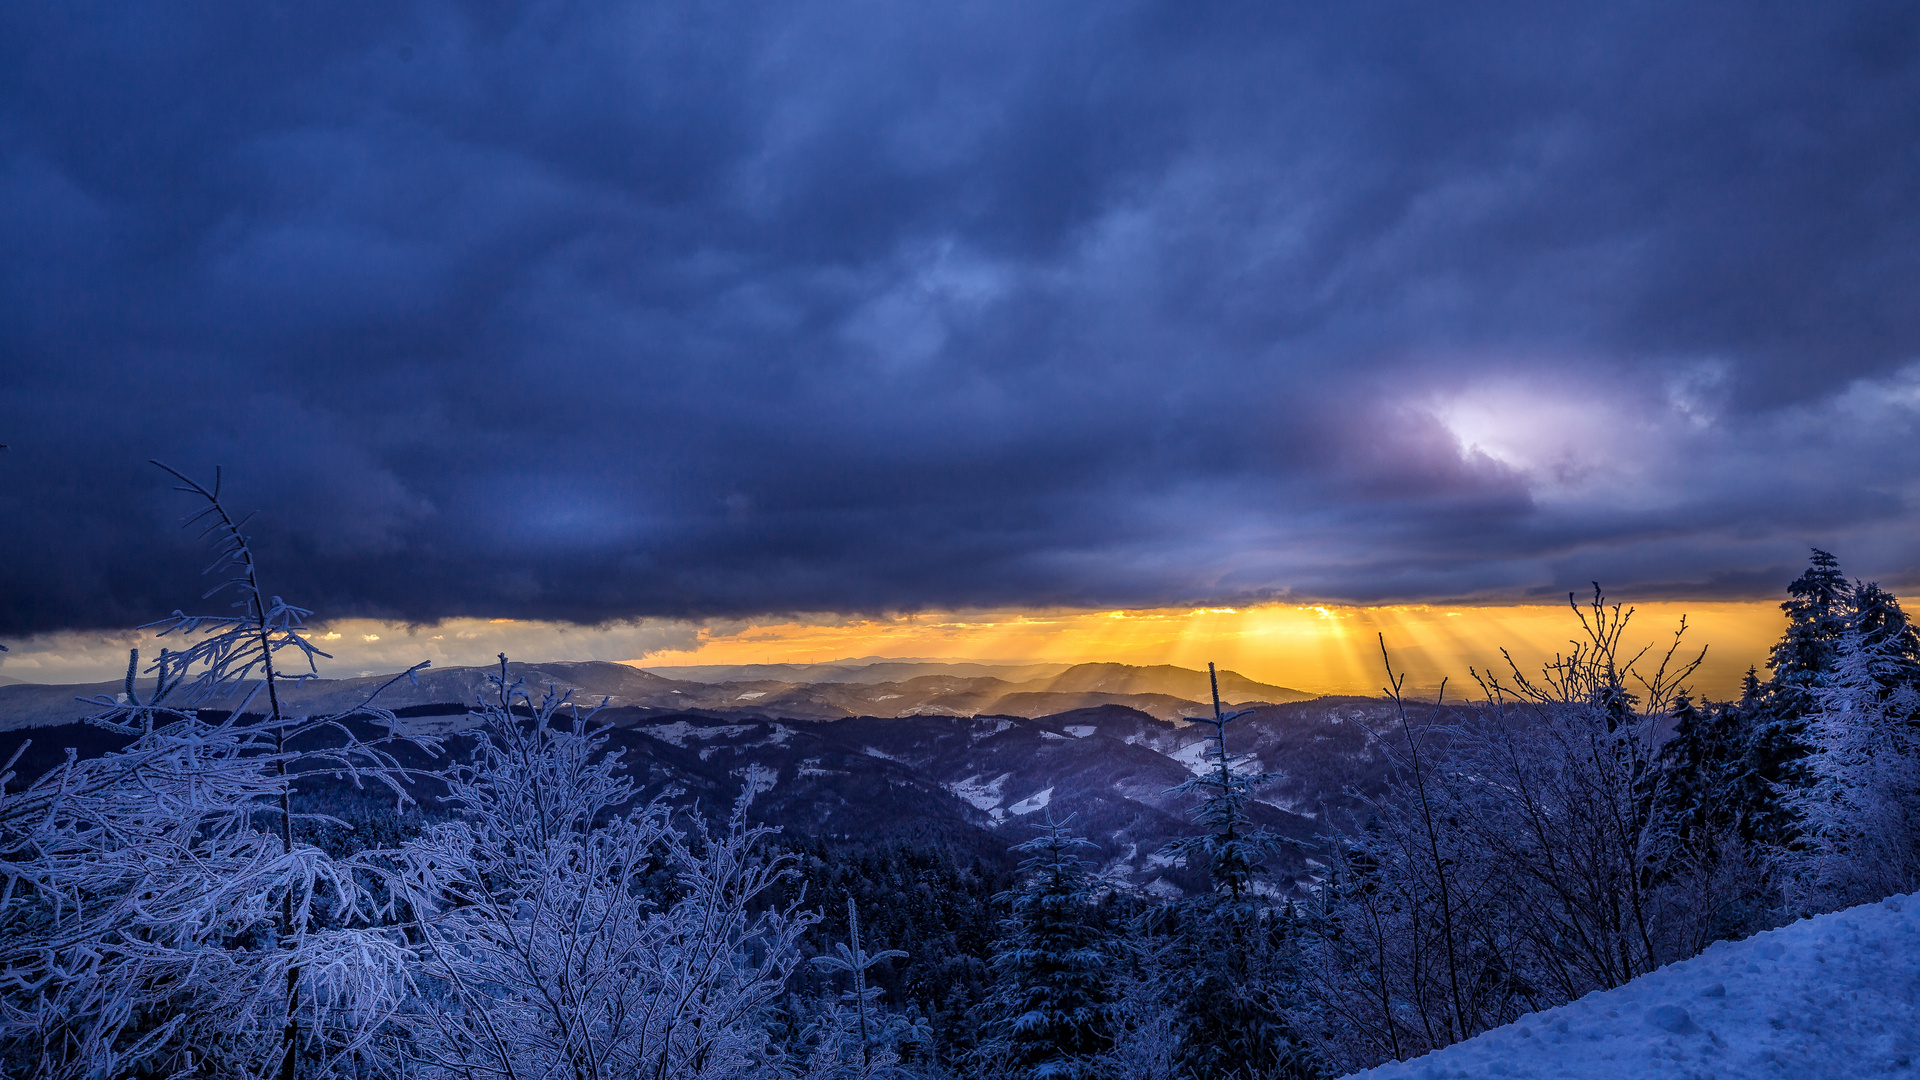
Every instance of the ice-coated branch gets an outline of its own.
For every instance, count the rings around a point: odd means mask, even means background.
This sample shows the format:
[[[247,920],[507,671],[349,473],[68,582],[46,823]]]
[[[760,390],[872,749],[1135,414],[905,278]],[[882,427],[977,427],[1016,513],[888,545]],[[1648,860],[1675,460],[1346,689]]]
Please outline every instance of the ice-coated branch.
[[[0,1050],[13,1054],[31,1046],[37,1072],[48,1077],[169,1074],[190,1068],[289,1077],[302,1057],[323,1072],[357,1055],[406,995],[411,946],[380,917],[392,904],[369,891],[366,863],[334,858],[296,838],[291,798],[299,774],[319,771],[359,784],[373,778],[406,802],[406,771],[394,753],[401,741],[435,753],[436,741],[406,734],[393,713],[367,700],[347,714],[301,717],[283,712],[274,657],[285,651],[304,659],[307,679],[320,652],[303,637],[308,611],[261,592],[247,536],[219,501],[219,480],[208,488],[161,466],[204,504],[187,521],[202,525],[216,552],[208,572],[221,578],[208,595],[234,590],[237,616],[175,616],[156,625],[190,641],[180,650],[162,649],[148,670],[156,681],[144,697],[136,683],[140,654],[131,652],[122,696],[93,698],[89,722],[133,739],[125,748],[86,760],[74,756],[23,790],[0,790]],[[383,726],[385,734],[363,739],[348,722],[349,715]]]
[[[798,937],[815,917],[771,902],[773,890],[793,874],[787,858],[763,855],[761,845],[772,830],[747,824],[745,797],[717,834],[696,817],[680,828],[665,804],[640,802],[604,732],[591,729],[596,710],[574,709],[568,695],[549,689],[536,703],[503,657],[473,715],[480,725],[469,759],[448,774],[448,802],[459,816],[390,854],[390,879],[411,915],[410,934],[420,942],[422,996],[397,1019],[408,1035],[408,1068],[421,1077],[510,1080],[561,1075],[579,1078],[713,1078],[741,1076],[766,1061],[768,1036],[760,1021],[798,963]]]

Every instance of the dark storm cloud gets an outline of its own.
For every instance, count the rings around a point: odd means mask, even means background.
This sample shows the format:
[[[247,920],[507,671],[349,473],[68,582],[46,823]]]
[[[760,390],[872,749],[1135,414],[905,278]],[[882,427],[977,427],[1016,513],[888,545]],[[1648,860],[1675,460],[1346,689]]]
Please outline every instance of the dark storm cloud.
[[[1910,5],[1611,5],[1582,14],[1532,5],[575,4],[17,6],[0,18],[0,441],[4,632],[131,624],[192,600],[196,565],[150,456],[202,475],[224,462],[235,505],[254,509],[271,586],[334,615],[604,619],[1023,603],[1125,605],[1281,596],[1359,601],[1543,595],[1600,576],[1624,594],[1771,592],[1817,542],[1863,573],[1919,581],[1913,443],[1920,389],[1920,13]]]

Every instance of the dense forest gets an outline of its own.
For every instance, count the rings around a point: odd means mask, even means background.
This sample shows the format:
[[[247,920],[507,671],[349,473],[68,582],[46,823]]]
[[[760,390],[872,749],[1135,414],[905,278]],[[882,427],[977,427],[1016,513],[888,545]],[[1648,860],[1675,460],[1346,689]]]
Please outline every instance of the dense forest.
[[[1736,701],[1710,701],[1687,690],[1699,657],[1678,631],[1667,649],[1628,651],[1631,612],[1594,594],[1570,604],[1577,644],[1539,671],[1474,671],[1475,693],[1435,708],[1409,709],[1384,642],[1381,656],[1398,721],[1369,733],[1392,763],[1390,786],[1346,826],[1334,815],[1312,851],[1313,887],[1276,886],[1266,864],[1287,840],[1255,825],[1247,810],[1269,779],[1233,752],[1235,714],[1215,707],[1206,757],[1187,784],[1193,831],[1161,853],[1192,868],[1201,887],[1179,897],[1130,889],[1095,872],[1071,820],[1047,818],[1009,852],[901,835],[856,839],[791,836],[749,818],[752,778],[732,809],[644,799],[588,707],[500,674],[459,736],[418,735],[373,696],[346,715],[291,717],[275,687],[311,669],[304,611],[260,591],[245,537],[207,490],[200,493],[235,616],[174,619],[179,649],[130,666],[124,694],[98,700],[94,724],[121,737],[119,747],[0,789],[0,1069],[17,1077],[457,1077],[475,1080],[750,1077],[1306,1078],[1418,1055],[1770,926],[1920,885],[1920,641],[1893,595],[1847,576],[1825,551],[1788,588],[1786,632]]]

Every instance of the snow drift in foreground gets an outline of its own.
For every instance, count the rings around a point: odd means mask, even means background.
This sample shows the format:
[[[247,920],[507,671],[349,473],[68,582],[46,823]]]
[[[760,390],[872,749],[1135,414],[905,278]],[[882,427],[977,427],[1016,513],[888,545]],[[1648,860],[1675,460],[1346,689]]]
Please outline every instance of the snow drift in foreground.
[[[1729,1080],[1770,1077],[1816,1080],[1920,1074],[1920,892],[1806,920],[1738,942],[1719,942],[1696,958],[1667,966],[1610,991],[1598,992],[1426,1056],[1357,1073],[1352,1080],[1433,1080],[1486,1077],[1655,1080]]]

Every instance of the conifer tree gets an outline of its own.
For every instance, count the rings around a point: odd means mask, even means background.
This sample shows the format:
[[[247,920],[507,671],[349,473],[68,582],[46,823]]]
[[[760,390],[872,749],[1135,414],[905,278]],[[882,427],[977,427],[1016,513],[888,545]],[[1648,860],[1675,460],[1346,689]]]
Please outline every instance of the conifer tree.
[[[1801,716],[1813,708],[1813,692],[1823,685],[1836,660],[1840,639],[1846,630],[1853,590],[1832,554],[1816,548],[1811,555],[1809,568],[1787,588],[1790,598],[1780,606],[1789,618],[1788,628],[1773,649],[1767,665],[1774,672],[1768,690],[1778,712]]]
[[[878,964],[893,959],[905,959],[909,954],[899,949],[887,949],[872,953],[867,952],[862,944],[857,907],[850,894],[847,899],[849,943],[835,943],[833,953],[813,958],[814,965],[823,969],[850,974],[854,988],[843,995],[843,1000],[850,1002],[855,1006],[861,1062],[860,1076],[865,1077],[873,1071],[875,1062],[873,1035],[869,1022],[869,1013],[878,1003],[881,990],[867,983],[867,972]]]
[[[1775,923],[1779,916],[1779,889],[1767,852],[1751,843],[1760,825],[1752,819],[1753,808],[1773,806],[1778,799],[1749,769],[1748,740],[1757,711],[1757,678],[1750,668],[1747,691],[1738,702],[1716,702],[1680,694],[1669,711],[1674,723],[1674,733],[1661,748],[1654,791],[1658,797],[1657,818],[1670,833],[1658,839],[1658,876],[1663,883],[1692,897],[1687,905],[1700,918],[1697,942],[1743,937]]]
[[[1177,1076],[1194,1080],[1309,1076],[1317,1074],[1284,1018],[1281,1004],[1295,981],[1288,970],[1292,945],[1278,911],[1264,902],[1254,887],[1266,868],[1261,861],[1283,838],[1255,825],[1247,811],[1257,789],[1274,778],[1274,774],[1244,771],[1244,758],[1229,752],[1224,738],[1228,725],[1253,710],[1224,711],[1220,701],[1215,667],[1209,664],[1214,716],[1196,721],[1213,725],[1204,759],[1212,767],[1174,790],[1203,796],[1192,814],[1204,832],[1169,844],[1162,853],[1204,862],[1214,893],[1182,904],[1169,914],[1174,938],[1167,987],[1180,1044],[1173,1057]]]
[[[1058,823],[1048,816],[1039,835],[1013,849],[1029,855],[1020,867],[1021,883],[1011,895],[1012,911],[992,962],[1000,984],[989,1006],[997,1014],[995,1035],[984,1049],[1014,1076],[1036,1080],[1084,1080],[1105,1075],[1097,1059],[1113,1045],[1108,1011],[1110,959],[1088,914],[1093,902],[1091,879],[1078,850],[1094,845],[1070,832],[1071,817]]]
[[[1764,846],[1787,848],[1797,843],[1796,813],[1787,794],[1812,782],[1802,763],[1811,748],[1806,735],[1807,717],[1818,709],[1817,694],[1831,675],[1848,621],[1853,590],[1831,553],[1814,548],[1808,569],[1788,587],[1790,599],[1781,605],[1790,622],[1767,662],[1773,673],[1741,715],[1744,729],[1743,782],[1733,795],[1746,840]]]
[[[1741,783],[1745,750],[1739,725],[1741,706],[1691,698],[1689,694],[1681,693],[1669,711],[1674,723],[1673,734],[1661,748],[1662,798],[1672,812],[1671,820],[1684,836],[1690,837],[1732,826],[1737,803],[1733,796]]]
[[[1852,591],[1846,621],[1825,680],[1811,692],[1816,707],[1806,729],[1812,749],[1805,762],[1810,783],[1794,792],[1790,805],[1800,813],[1804,828],[1803,844],[1791,857],[1797,906],[1812,911],[1876,899],[1920,886],[1920,725],[1920,643],[1896,600],[1873,584],[1861,584]]]
[[[1214,716],[1194,720],[1214,727],[1202,760],[1212,765],[1210,771],[1190,778],[1173,790],[1182,794],[1200,794],[1204,800],[1191,812],[1204,831],[1200,835],[1175,841],[1163,848],[1163,854],[1192,861],[1203,860],[1215,890],[1229,894],[1236,901],[1251,891],[1254,878],[1266,870],[1260,860],[1280,841],[1276,835],[1253,824],[1246,811],[1257,788],[1273,779],[1275,774],[1243,772],[1241,768],[1242,757],[1228,753],[1224,737],[1228,723],[1252,713],[1252,709],[1226,712],[1222,709],[1214,664],[1208,663]]]
[[[1920,637],[1894,597],[1875,583],[1855,584],[1847,625],[1846,634],[1859,640],[1852,643],[1856,651],[1872,654],[1876,682],[1884,688],[1920,682]],[[1843,666],[1843,658],[1836,654],[1836,670]],[[1849,641],[1843,637],[1841,652],[1845,651]]]
[[[1290,908],[1253,901],[1235,901],[1218,894],[1181,906],[1167,989],[1175,1009],[1173,1025],[1180,1042],[1173,1055],[1174,1075],[1182,1080],[1311,1080],[1324,1074],[1318,1062],[1288,1020],[1288,1010],[1299,1005],[1298,934]]]

